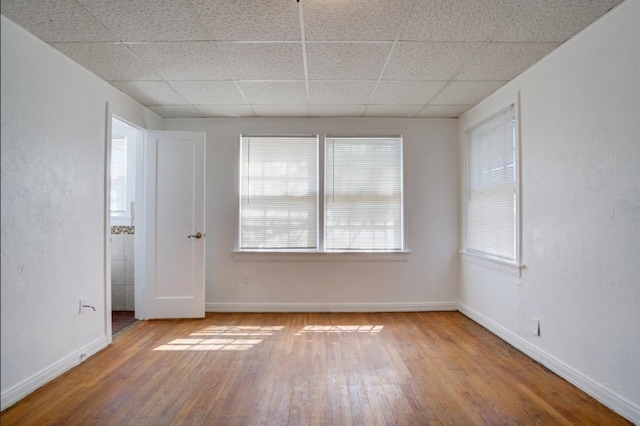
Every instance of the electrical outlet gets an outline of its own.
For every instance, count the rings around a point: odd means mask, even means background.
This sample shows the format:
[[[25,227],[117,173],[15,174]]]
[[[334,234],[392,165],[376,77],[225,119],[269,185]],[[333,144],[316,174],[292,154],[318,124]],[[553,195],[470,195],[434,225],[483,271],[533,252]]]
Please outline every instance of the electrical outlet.
[[[535,318],[532,318],[531,323],[531,333],[537,336],[540,336],[540,323],[539,319]]]
[[[242,283],[245,285],[250,285],[251,283],[251,279],[250,274],[246,273],[242,275]]]

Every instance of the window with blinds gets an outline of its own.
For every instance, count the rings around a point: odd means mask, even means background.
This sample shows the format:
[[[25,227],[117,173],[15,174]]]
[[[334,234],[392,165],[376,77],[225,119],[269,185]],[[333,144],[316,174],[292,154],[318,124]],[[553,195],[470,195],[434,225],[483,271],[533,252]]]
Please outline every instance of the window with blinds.
[[[240,205],[240,219],[239,246],[241,250],[285,250],[316,249],[318,238],[318,136],[302,137],[269,137],[241,136]]]
[[[111,165],[111,198],[110,211],[113,213],[125,213],[127,205],[127,138],[112,138]]]
[[[468,134],[468,190],[467,213],[467,250],[516,262],[516,186],[517,182],[514,105],[470,130]]]
[[[402,141],[400,137],[386,138],[360,138],[326,137],[325,142],[325,221],[324,225],[325,237],[325,250],[330,251],[390,251],[403,249],[403,218]]]

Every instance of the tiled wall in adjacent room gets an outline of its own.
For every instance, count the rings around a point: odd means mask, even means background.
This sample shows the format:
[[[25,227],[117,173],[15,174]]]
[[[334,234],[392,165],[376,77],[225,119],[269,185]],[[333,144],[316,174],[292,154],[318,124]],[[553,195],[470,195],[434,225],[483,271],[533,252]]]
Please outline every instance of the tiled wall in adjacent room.
[[[111,230],[111,266],[112,300],[112,311],[135,311],[134,296],[134,227],[128,226],[113,226]]]

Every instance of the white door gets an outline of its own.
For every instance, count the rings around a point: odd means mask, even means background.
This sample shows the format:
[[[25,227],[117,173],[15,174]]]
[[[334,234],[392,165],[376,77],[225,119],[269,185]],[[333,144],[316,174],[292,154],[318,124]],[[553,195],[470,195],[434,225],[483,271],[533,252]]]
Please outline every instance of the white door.
[[[144,243],[144,266],[142,295],[143,301],[142,317],[146,319],[161,318],[193,318],[204,317],[204,292],[205,200],[205,133],[196,132],[148,131],[145,148],[144,175],[144,225],[143,233]]]

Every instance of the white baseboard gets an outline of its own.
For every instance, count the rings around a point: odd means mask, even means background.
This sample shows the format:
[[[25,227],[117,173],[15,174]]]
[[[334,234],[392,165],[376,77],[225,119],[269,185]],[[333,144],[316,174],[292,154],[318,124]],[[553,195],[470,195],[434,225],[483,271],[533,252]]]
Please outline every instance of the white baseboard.
[[[394,312],[447,311],[456,311],[458,308],[458,302],[425,302],[423,303],[207,303],[205,306],[205,312]]]
[[[90,343],[42,370],[23,381],[3,392],[0,397],[1,401],[1,410],[4,410],[34,391],[79,364],[86,359],[104,348],[108,345],[108,340],[106,336],[103,336]]]
[[[635,424],[640,425],[640,406],[632,402],[553,356],[537,347],[504,327],[460,302],[458,310],[463,314],[468,317],[541,364],[613,410]]]

